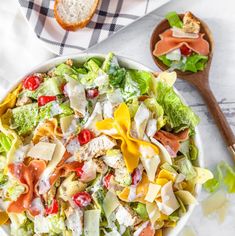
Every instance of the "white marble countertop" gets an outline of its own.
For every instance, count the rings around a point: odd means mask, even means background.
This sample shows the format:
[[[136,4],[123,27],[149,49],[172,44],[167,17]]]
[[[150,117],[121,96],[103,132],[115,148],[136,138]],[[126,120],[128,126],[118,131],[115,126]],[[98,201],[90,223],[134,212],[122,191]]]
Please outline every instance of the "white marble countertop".
[[[183,12],[190,10],[207,22],[213,33],[215,41],[215,49],[210,76],[210,83],[213,91],[234,132],[235,132],[235,75],[234,71],[235,55],[235,45],[234,41],[235,35],[235,4],[233,0],[173,0],[173,1],[119,32],[107,40],[87,51],[88,52],[106,53],[112,51],[118,54],[131,58],[144,64],[153,69],[157,69],[152,60],[149,49],[149,38],[154,27],[166,12],[174,10],[178,12]],[[37,64],[55,56],[43,47],[27,24],[21,13],[15,0],[2,0],[0,4],[0,93],[1,97],[3,88],[7,88],[18,76],[23,74]],[[178,80],[176,86],[185,98],[187,102],[201,118],[201,122],[199,128],[202,139],[206,166],[212,168],[222,160],[232,163],[230,156],[215,124],[199,94],[193,87],[183,81]],[[209,233],[214,236],[231,236],[235,235],[235,195],[230,195],[231,205],[228,216],[222,224],[218,224],[217,220],[213,217],[207,218],[203,216],[200,204],[196,207],[187,224],[193,227],[197,235],[202,236],[207,236]],[[202,192],[200,199],[204,198],[206,194]]]

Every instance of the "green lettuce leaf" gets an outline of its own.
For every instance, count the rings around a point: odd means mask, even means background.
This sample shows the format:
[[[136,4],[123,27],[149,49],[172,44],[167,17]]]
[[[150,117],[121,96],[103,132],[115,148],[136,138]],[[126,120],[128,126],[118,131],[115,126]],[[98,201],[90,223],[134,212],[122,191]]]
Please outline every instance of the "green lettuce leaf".
[[[166,55],[163,55],[158,57],[164,64],[173,69],[177,69],[182,71],[185,72],[185,71],[196,72],[204,70],[205,67],[208,60],[208,57],[194,53],[193,54],[187,57],[186,56],[186,61],[184,57],[181,57],[180,61],[172,61],[167,58]]]
[[[199,122],[199,117],[193,112],[191,108],[184,104],[183,103],[180,98],[175,92],[173,88],[168,86],[164,83],[160,81],[157,85],[156,94],[157,92],[157,100],[159,104],[163,107],[164,112],[167,117],[168,122],[171,128],[176,129],[177,129],[183,125],[183,126],[191,128],[193,130],[195,127]]]
[[[58,214],[52,214],[47,217],[48,223],[50,234],[59,235],[57,234],[62,235],[64,234],[62,233],[66,230],[65,221],[64,223],[64,218]]]
[[[38,123],[38,105],[37,103],[34,103],[30,104],[22,106],[12,109],[12,127],[16,128],[16,131],[17,129],[19,135],[25,135],[30,133]]]
[[[1,171],[0,174],[0,188],[5,185],[8,181],[8,176],[3,173],[3,171]]]
[[[12,142],[11,138],[5,135],[4,133],[0,132],[0,153],[6,153],[10,150]]]
[[[174,162],[174,167],[184,175],[186,180],[191,180],[197,176],[195,175],[197,175],[195,170],[190,160],[189,160],[185,157],[181,157],[177,159]]]
[[[165,17],[168,21],[171,27],[183,28],[181,27],[183,27],[183,23],[176,12],[172,11],[174,12],[170,12],[165,15]]]
[[[134,204],[133,209],[139,216],[142,220],[148,220],[149,218],[148,213],[146,209],[146,205],[142,203],[136,203],[138,204]]]
[[[220,185],[225,185],[226,188],[229,193],[235,193],[235,168],[230,166],[230,165],[223,161],[217,165],[217,167],[214,176],[214,178],[207,181],[203,186],[207,192],[214,192],[220,188],[222,186]]]
[[[109,80],[111,85],[115,88],[120,88],[120,87],[122,83],[125,78],[126,73],[126,69],[119,66],[118,61],[116,57],[113,53],[109,53],[106,58],[104,62],[102,67],[103,71],[107,73],[109,76]]]

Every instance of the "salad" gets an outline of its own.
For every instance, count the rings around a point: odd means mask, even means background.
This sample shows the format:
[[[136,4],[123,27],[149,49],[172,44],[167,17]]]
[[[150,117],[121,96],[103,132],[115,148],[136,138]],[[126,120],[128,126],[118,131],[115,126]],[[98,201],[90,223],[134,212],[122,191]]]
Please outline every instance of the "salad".
[[[18,236],[36,235],[95,236],[101,235],[114,236],[145,236],[164,235],[164,229],[174,227],[190,205],[196,203],[194,195],[196,184],[201,184],[214,176],[207,170],[197,166],[198,150],[194,142],[195,128],[199,121],[198,116],[186,105],[182,101],[173,88],[176,77],[176,72],[163,72],[156,75],[150,72],[125,68],[120,65],[117,58],[113,53],[109,53],[104,60],[92,57],[83,64],[70,60],[58,65],[45,73],[35,73],[27,76],[5,99],[0,105],[0,223],[10,226],[11,235]]]
[[[209,47],[209,43],[204,39],[204,33],[200,33],[201,29],[201,22],[190,12],[185,12],[182,21],[176,12],[171,12],[166,15],[166,19],[167,19],[171,28],[168,29],[159,35],[160,39],[156,44],[154,49],[153,54],[167,66],[172,69],[177,69],[184,72],[186,71],[195,72],[202,71],[205,67],[208,60],[208,56],[210,51]]]

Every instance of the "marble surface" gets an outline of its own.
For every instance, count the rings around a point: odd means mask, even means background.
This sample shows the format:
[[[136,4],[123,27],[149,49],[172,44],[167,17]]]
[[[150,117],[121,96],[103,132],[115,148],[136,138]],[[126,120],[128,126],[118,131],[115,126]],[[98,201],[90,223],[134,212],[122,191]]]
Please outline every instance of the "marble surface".
[[[152,60],[149,49],[149,41],[151,33],[154,27],[162,18],[166,12],[173,10],[180,12],[190,10],[207,22],[213,33],[215,40],[215,49],[210,76],[210,83],[213,91],[234,132],[235,132],[235,79],[234,75],[235,49],[234,39],[235,37],[235,13],[234,15],[235,3],[233,0],[173,0],[173,1],[124,29],[105,41],[88,50],[87,52],[105,53],[112,51],[140,62],[155,70],[158,70]],[[19,9],[15,0],[1,0],[0,5],[0,95],[1,97],[4,91],[18,77],[37,64],[55,56],[44,48],[28,26]],[[184,81],[178,80],[176,84],[177,89],[181,92],[187,102],[201,118],[201,122],[199,128],[202,139],[206,166],[212,168],[222,160],[232,163],[230,156],[215,124],[198,92],[191,86]],[[207,218],[203,216],[200,203],[195,209],[187,224],[193,228],[197,235],[202,236],[207,236],[209,233],[214,236],[231,236],[235,235],[235,195],[229,195],[230,205],[228,214],[224,222],[219,224],[216,217]],[[204,199],[207,195],[204,191],[200,196],[199,200]]]

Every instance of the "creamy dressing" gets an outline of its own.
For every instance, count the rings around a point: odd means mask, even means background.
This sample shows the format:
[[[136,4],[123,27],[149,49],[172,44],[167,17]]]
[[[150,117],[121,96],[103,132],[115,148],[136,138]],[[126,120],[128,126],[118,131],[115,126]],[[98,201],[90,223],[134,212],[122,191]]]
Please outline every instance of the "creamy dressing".
[[[75,236],[79,236],[81,235],[83,230],[82,226],[82,222],[83,212],[78,208],[74,210],[72,214],[69,215],[66,221],[66,226],[72,231],[72,235]]]
[[[117,209],[116,214],[116,218],[119,224],[122,225],[127,226],[125,227],[132,226],[134,224],[134,220],[131,215],[123,206],[119,206]]]
[[[135,200],[136,198],[136,186],[135,185],[131,185],[130,188],[129,194],[128,197],[128,201],[131,202]]]
[[[16,150],[14,154],[15,158],[14,157],[15,161],[16,162],[23,162],[25,157],[26,157],[26,155],[28,151],[31,146],[29,143],[28,145],[22,146],[21,146]]]
[[[110,101],[105,101],[103,104],[103,115],[104,119],[109,118],[113,118],[113,107]]]
[[[74,139],[70,140],[66,147],[66,149],[70,154],[74,155],[74,153],[76,153],[80,148],[80,144],[76,136]]]
[[[62,114],[63,111],[62,110],[60,107],[58,102],[53,102],[51,103],[52,105],[50,111],[52,117],[56,116],[57,115]]]

